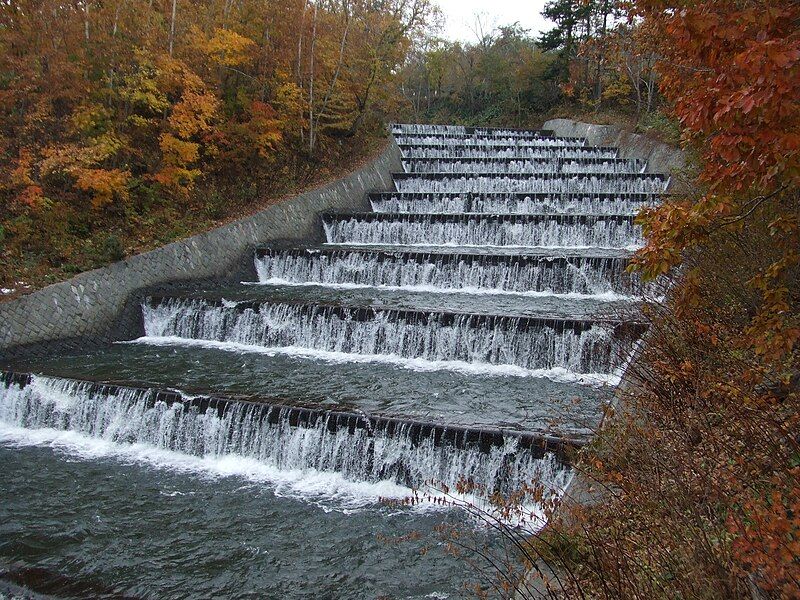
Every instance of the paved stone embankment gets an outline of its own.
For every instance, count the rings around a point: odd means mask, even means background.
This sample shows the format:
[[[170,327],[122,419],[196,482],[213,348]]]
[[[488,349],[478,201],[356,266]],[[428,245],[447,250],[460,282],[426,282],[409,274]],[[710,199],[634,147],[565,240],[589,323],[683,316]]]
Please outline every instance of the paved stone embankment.
[[[368,210],[367,192],[393,190],[391,172],[402,170],[399,148],[391,141],[384,151],[369,164],[341,179],[266,208],[251,216],[209,231],[77,276],[69,280],[49,286],[29,295],[0,304],[0,360],[29,355],[42,355],[65,350],[86,348],[136,335],[140,330],[140,312],[135,305],[142,290],[176,282],[207,281],[239,281],[252,272],[252,256],[256,246],[283,240],[321,241],[320,212],[335,210]]]

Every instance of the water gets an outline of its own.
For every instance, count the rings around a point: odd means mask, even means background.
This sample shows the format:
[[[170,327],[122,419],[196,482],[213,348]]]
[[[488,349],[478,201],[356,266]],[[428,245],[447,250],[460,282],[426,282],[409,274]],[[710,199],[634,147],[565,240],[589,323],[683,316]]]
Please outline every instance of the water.
[[[381,357],[342,355],[336,356],[320,353],[298,356],[285,352],[254,351],[224,343],[190,343],[182,339],[141,339],[75,355],[46,357],[3,366],[11,371],[26,369],[49,376],[178,390],[188,397],[203,395],[261,401],[274,406],[296,406],[383,418],[400,418],[484,429],[497,428],[514,432],[537,432],[574,439],[585,438],[597,427],[602,407],[611,399],[612,389],[609,385],[587,385],[589,380],[563,371],[563,380],[554,373],[547,377],[518,374],[480,375],[478,365],[466,365],[462,368],[439,368],[427,361],[409,359],[406,366],[380,361]]]
[[[545,500],[557,498],[571,479],[568,448],[591,438],[645,329],[637,321],[641,298],[657,291],[624,271],[630,252],[644,242],[632,215],[658,201],[669,180],[646,172],[645,162],[619,158],[615,148],[592,148],[583,139],[554,137],[548,132],[424,125],[395,125],[407,172],[395,175],[396,191],[369,196],[376,213],[323,216],[326,243],[317,247],[276,246],[255,252],[252,277],[241,285],[167,284],[140,305],[141,329],[133,339],[76,353],[0,362],[0,453],[4,502],[0,504],[0,596],[7,581],[58,597],[462,598],[469,568],[444,554],[434,531],[443,520],[496,548],[500,540],[456,508],[388,504],[423,490],[442,500],[441,487],[469,480],[478,488],[465,499],[487,508],[490,493],[509,493],[527,483],[542,485]],[[528,497],[524,516],[511,522],[529,534],[544,525],[541,501]]]
[[[435,215],[417,215],[409,214],[376,218],[372,216],[328,217],[324,222],[327,238],[330,243],[347,244],[401,244],[405,245],[426,244],[469,246],[512,246],[516,247],[579,248],[593,247],[635,249],[643,244],[642,229],[629,218],[613,216],[566,216],[554,215],[541,218],[499,218],[471,216],[467,217],[454,216],[445,218]]]
[[[8,385],[0,401],[0,422],[31,430],[56,429],[117,444],[145,446],[213,460],[229,457],[240,458],[277,471],[307,471],[336,473],[337,478],[356,483],[395,484],[417,489],[430,481],[453,488],[463,477],[486,489],[510,492],[533,480],[547,481],[554,490],[567,474],[553,457],[535,458],[529,453],[518,451],[516,438],[509,436],[503,445],[484,452],[475,449],[435,445],[433,438],[412,438],[410,425],[402,425],[390,435],[381,428],[331,431],[330,417],[322,417],[312,426],[291,426],[283,414],[292,408],[276,407],[265,413],[259,403],[229,403],[223,413],[209,406],[202,408],[179,395],[172,401],[164,401],[152,389],[98,385],[93,383],[35,376],[27,385],[17,382]]]
[[[568,196],[550,196],[533,198],[529,196],[522,197],[516,196],[511,198],[507,197],[487,196],[478,199],[472,203],[473,212],[499,214],[560,214],[633,215],[637,214],[642,208],[658,203],[658,197],[640,195],[618,196]]]
[[[397,124],[392,126],[392,131],[396,136],[409,135],[456,136],[466,136],[500,138],[505,137],[531,139],[560,139],[552,137],[551,132],[502,128],[467,127],[458,125]]]
[[[349,487],[329,476],[277,471],[238,459],[209,460],[143,446],[121,445],[56,430],[30,430],[4,426],[0,425],[3,501],[0,505],[0,569],[33,574],[39,590],[57,597],[205,598],[366,599],[381,597],[410,599],[463,597],[462,585],[472,576],[463,563],[448,556],[438,544],[434,529],[443,519],[456,523],[465,519],[458,513],[386,507],[377,498],[392,491],[376,486]]]
[[[525,320],[514,317],[490,317],[441,313],[405,313],[401,311],[284,304],[237,305],[232,307],[191,299],[169,299],[142,306],[145,335],[151,338],[178,338],[224,342],[260,348],[297,348],[341,354],[376,355],[418,359],[426,361],[507,365],[531,370],[560,368],[579,373],[613,374],[620,367],[635,341],[634,335],[624,335],[612,324],[550,320]],[[614,342],[622,343],[624,350],[618,352]]]
[[[413,134],[399,134],[394,136],[398,145],[424,147],[428,146],[477,147],[491,147],[498,146],[507,147],[513,145],[519,147],[534,147],[541,148],[583,146],[586,142],[581,138],[554,138],[530,136],[515,136],[511,135],[497,136],[458,134],[443,134],[435,135]]]
[[[433,193],[386,193],[370,195],[370,200],[373,211],[381,213],[431,213],[448,214],[471,213],[500,214],[583,214],[606,215],[636,215],[641,209],[658,203],[658,196],[639,194],[616,195],[612,194],[496,194],[463,193],[459,194]]]
[[[573,176],[540,174],[536,175],[470,175],[406,174],[394,180],[399,192],[408,193],[468,192],[501,193],[521,192],[526,193],[616,193],[656,194],[665,192],[667,181],[663,176],[650,174],[639,174],[616,177],[601,176],[602,174],[583,175],[577,174]]]
[[[404,159],[403,163],[406,173],[476,173],[499,174],[534,173],[615,173],[624,174],[645,172],[646,162],[632,159],[602,158],[579,158],[502,159],[497,157],[489,159],[447,158],[431,159]]]
[[[451,159],[455,158],[478,159],[548,159],[571,158],[589,158],[600,159],[617,157],[618,151],[612,148],[577,146],[551,146],[512,144],[504,145],[491,143],[479,144],[474,143],[461,145],[451,144],[429,145],[407,145],[399,147],[404,159]]]
[[[389,587],[396,598],[420,598],[434,592],[460,598],[459,587],[468,576],[461,564],[443,555],[432,530],[443,520],[464,519],[456,514],[438,514],[430,504],[415,508],[388,507],[380,499],[406,499],[424,481],[454,482],[465,476],[496,490],[528,479],[549,482],[545,489],[557,494],[570,473],[550,458],[538,459],[517,451],[513,440],[489,453],[411,443],[401,434],[389,438],[363,431],[330,433],[324,423],[316,427],[287,427],[279,418],[275,426],[257,416],[255,405],[235,404],[221,416],[214,410],[198,410],[181,401],[163,402],[148,389],[118,388],[35,376],[26,386],[11,381],[0,398],[0,455],[5,460],[2,478],[7,500],[0,508],[0,558],[19,571],[37,568],[58,580],[93,589],[92,597],[116,594],[149,597],[245,596],[303,598],[313,591],[315,597],[367,598]],[[400,546],[382,540],[405,536],[411,539]],[[528,517],[531,528],[541,521],[534,512]],[[475,535],[485,539],[488,532],[475,526]]]
[[[238,306],[253,306],[266,303],[273,304],[308,305],[351,309],[364,316],[373,310],[396,311],[407,313],[443,313],[494,317],[499,316],[545,319],[591,321],[615,321],[638,320],[639,304],[627,298],[615,298],[609,295],[558,295],[545,293],[515,294],[492,290],[465,290],[445,292],[433,288],[419,289],[404,287],[385,287],[344,284],[323,285],[312,283],[261,283],[248,281],[241,284],[232,284],[213,288],[192,286],[175,287],[167,294],[162,294],[158,298],[196,299],[231,308]]]
[[[260,283],[283,283],[341,285],[345,284],[447,292],[461,291],[510,292],[524,294],[578,295],[590,297],[636,298],[644,293],[642,282],[624,272],[628,260],[622,258],[576,257],[541,257],[530,261],[508,256],[504,260],[467,254],[403,254],[383,252],[361,252],[348,250],[319,252],[301,250],[293,252],[284,251],[268,252],[256,256],[255,265]]]

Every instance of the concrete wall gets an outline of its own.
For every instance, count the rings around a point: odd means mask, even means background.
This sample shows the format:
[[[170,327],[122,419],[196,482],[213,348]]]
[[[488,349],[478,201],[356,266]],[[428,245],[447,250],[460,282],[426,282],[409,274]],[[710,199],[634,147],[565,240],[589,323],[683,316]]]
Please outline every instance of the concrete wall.
[[[543,128],[553,131],[554,135],[561,137],[585,137],[589,145],[613,146],[620,148],[619,157],[624,158],[639,158],[648,160],[647,172],[656,173],[676,174],[684,168],[686,163],[684,153],[680,149],[641,134],[632,133],[616,126],[591,124],[567,119],[553,119],[544,123]],[[673,176],[670,187],[670,191],[679,191],[687,188],[680,177]]]
[[[394,190],[391,173],[402,171],[399,149],[391,140],[384,151],[368,165],[337,181],[266,208],[251,216],[212,230],[96,270],[90,271],[18,299],[0,303],[0,360],[91,347],[131,336],[139,326],[138,298],[147,290],[175,282],[229,281],[253,278],[252,256],[254,248],[260,244],[290,240],[307,243],[321,242],[323,235],[319,212],[330,210],[369,210],[367,192]]]

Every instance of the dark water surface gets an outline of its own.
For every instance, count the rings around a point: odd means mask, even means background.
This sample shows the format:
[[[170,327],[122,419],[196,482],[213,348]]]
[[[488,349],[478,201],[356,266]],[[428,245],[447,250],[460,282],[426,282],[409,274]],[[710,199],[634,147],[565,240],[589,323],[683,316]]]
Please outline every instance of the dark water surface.
[[[436,512],[431,509],[398,509],[376,502],[381,485],[353,484],[322,474],[292,477],[259,472],[256,465],[215,463],[145,448],[123,447],[55,432],[25,432],[5,427],[0,435],[0,570],[16,572],[10,579],[38,585],[40,591],[64,597],[206,598],[460,598],[470,568],[445,554],[432,529],[445,519],[464,520],[460,511]],[[388,543],[381,538],[406,536],[421,531],[421,540]]]
[[[143,384],[163,388],[173,388],[195,394],[244,395],[274,402],[350,411],[361,411],[373,415],[410,418],[457,425],[484,426],[553,433],[576,437],[588,435],[598,424],[603,405],[610,400],[612,388],[553,381],[543,377],[494,377],[448,371],[420,371],[376,363],[341,363],[290,356],[228,351],[194,346],[165,346],[146,344],[116,344],[87,354],[36,359],[0,366],[14,370],[27,370],[46,375],[106,382]]]

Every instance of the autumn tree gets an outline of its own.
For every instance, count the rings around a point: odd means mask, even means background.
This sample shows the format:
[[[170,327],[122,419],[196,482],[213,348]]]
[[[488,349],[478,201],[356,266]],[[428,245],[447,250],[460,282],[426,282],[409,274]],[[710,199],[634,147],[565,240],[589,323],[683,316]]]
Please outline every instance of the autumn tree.
[[[665,198],[662,205],[645,210],[638,218],[647,235],[645,247],[634,256],[632,269],[671,283],[665,301],[650,302],[642,314],[650,326],[647,342],[626,373],[628,383],[606,425],[583,455],[579,467],[586,487],[593,489],[599,502],[571,505],[543,536],[540,555],[560,570],[574,596],[612,598],[800,598],[800,439],[800,222],[800,135],[800,6],[794,2],[707,0],[695,2],[635,1],[631,22],[655,42],[650,45],[661,92],[673,117],[679,121],[691,169],[674,176],[686,179],[694,191]],[[646,70],[620,62],[634,82]],[[633,40],[618,40],[625,62],[635,59],[625,45]]]
[[[396,0],[380,3],[363,0],[290,0],[283,2],[212,0],[189,4],[174,0],[139,4],[121,0],[72,4],[23,0],[0,5],[0,184],[3,281],[30,268],[32,277],[52,269],[74,272],[117,257],[122,243],[132,250],[204,227],[201,215],[223,216],[269,192],[281,192],[308,179],[323,176],[352,154],[343,139],[357,148],[371,147],[358,141],[383,135],[384,118],[394,105],[393,76],[435,12],[429,0]],[[104,258],[105,239],[111,237],[115,251]],[[152,226],[158,221],[176,224],[174,231]]]
[[[516,24],[484,33],[480,41],[473,43],[435,41],[414,53],[400,74],[400,89],[416,120],[435,120],[445,122],[464,122],[472,124],[509,124],[534,126],[536,121],[560,100],[557,82],[551,75],[551,68],[556,56],[542,52],[528,32]]]

